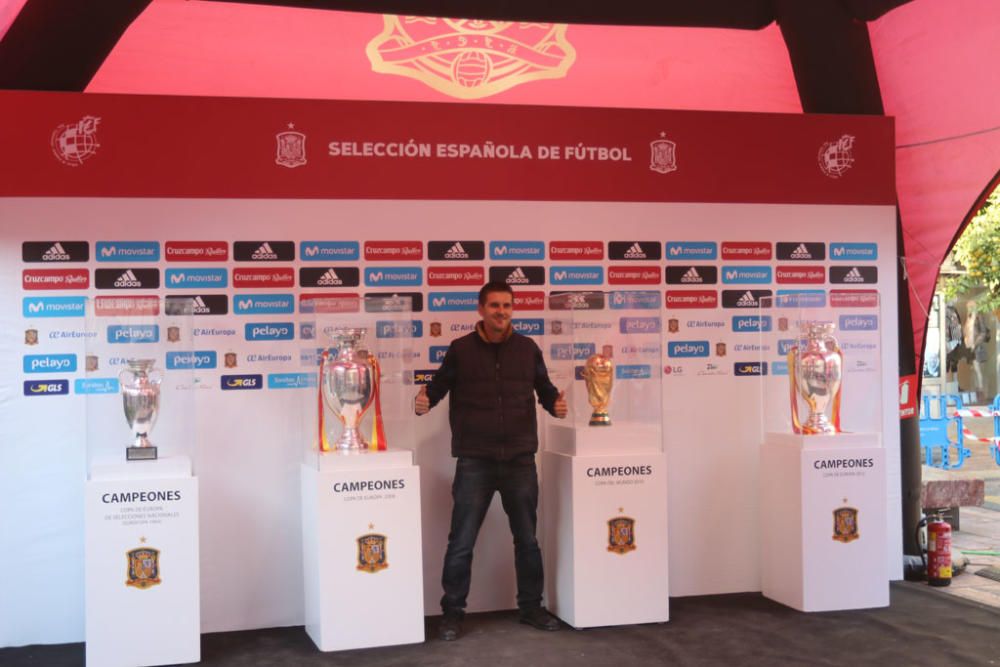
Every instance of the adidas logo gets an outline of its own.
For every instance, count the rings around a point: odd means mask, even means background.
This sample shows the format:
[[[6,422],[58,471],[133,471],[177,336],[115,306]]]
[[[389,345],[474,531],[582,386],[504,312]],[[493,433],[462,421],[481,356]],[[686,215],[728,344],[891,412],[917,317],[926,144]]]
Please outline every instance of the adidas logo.
[[[853,267],[845,276],[843,281],[846,283],[864,283],[865,281],[864,277],[861,274],[858,267]]]
[[[529,283],[529,280],[523,271],[521,267],[518,267],[509,274],[506,280],[506,284],[525,284]]]
[[[646,259],[647,257],[646,253],[642,250],[638,242],[635,242],[624,254],[624,259]]]
[[[758,303],[752,292],[748,291],[737,300],[737,307],[758,307]]]
[[[445,259],[468,259],[469,255],[460,242],[456,242],[453,246],[446,251],[444,255]]]
[[[57,242],[52,246],[43,254],[42,259],[44,261],[67,261],[71,259],[70,255],[64,249],[59,242]]]
[[[811,254],[803,243],[800,243],[792,252],[790,255],[790,259],[813,259]]]
[[[264,242],[251,256],[251,260],[274,260],[278,259],[278,255],[273,250],[269,244],[269,242]]]
[[[317,286],[336,286],[343,285],[343,280],[339,278],[333,269],[329,269],[321,276],[317,282]]]
[[[194,314],[211,314],[211,309],[206,305],[201,296],[197,296],[190,300],[191,308],[191,312]]]
[[[131,269],[129,269],[119,276],[114,283],[114,287],[142,287],[142,284],[135,275]]]
[[[685,272],[681,278],[681,283],[703,283],[703,279],[697,271],[695,267],[691,267],[687,272]]]

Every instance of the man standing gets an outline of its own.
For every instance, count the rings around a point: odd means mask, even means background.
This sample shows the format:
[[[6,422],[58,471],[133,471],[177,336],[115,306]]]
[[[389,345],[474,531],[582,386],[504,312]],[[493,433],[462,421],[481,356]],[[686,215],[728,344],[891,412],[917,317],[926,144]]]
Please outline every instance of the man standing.
[[[415,413],[422,416],[451,392],[449,419],[452,433],[452,455],[458,458],[452,490],[453,508],[442,577],[444,595],[441,602],[444,616],[438,633],[447,642],[458,638],[470,585],[472,554],[478,533],[495,491],[499,491],[514,540],[517,598],[521,622],[543,630],[559,630],[559,622],[541,608],[543,573],[541,554],[535,534],[538,497],[537,475],[534,458],[538,445],[534,393],[545,409],[560,419],[568,414],[564,395],[550,382],[540,349],[532,340],[512,330],[513,292],[507,283],[489,282],[479,291],[478,312],[481,318],[474,331],[452,342],[440,367],[429,384],[421,388],[415,400]]]

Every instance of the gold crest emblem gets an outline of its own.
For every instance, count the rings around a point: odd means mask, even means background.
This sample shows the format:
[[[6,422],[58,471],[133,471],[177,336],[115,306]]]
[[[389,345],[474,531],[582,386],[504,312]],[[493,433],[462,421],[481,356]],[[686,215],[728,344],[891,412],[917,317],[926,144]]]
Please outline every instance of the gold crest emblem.
[[[608,530],[608,551],[622,555],[632,551],[636,550],[635,537],[635,520],[629,517],[621,516],[607,520]]]
[[[566,39],[567,25],[561,24],[434,18],[428,17],[384,15],[384,30],[368,44],[366,51],[374,72],[414,78],[447,95],[461,99],[476,99],[491,96],[529,81],[564,77],[575,60],[576,52]]]
[[[841,507],[833,511],[834,525],[833,540],[845,543],[853,541],[859,538],[858,524],[858,509],[851,507]]]
[[[383,570],[389,567],[386,550],[387,536],[379,534],[366,534],[357,538],[358,552],[358,559],[357,570],[373,573]]]
[[[307,164],[305,144],[307,135],[294,130],[294,123],[288,123],[288,130],[277,134],[276,138],[277,146],[275,163],[288,168],[293,168]]]
[[[127,561],[127,578],[125,585],[144,590],[161,583],[159,567],[159,550],[146,547],[126,551]]]
[[[650,170],[663,174],[666,174],[677,170],[676,155],[676,143],[665,138],[665,132],[660,132],[660,139],[655,140],[650,143],[651,157]]]

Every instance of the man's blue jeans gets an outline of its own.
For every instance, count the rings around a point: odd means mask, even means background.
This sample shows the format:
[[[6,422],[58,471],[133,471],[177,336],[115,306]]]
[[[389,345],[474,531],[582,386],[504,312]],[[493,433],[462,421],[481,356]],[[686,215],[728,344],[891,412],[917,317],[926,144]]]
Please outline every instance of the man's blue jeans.
[[[444,593],[441,603],[443,611],[461,613],[465,607],[470,585],[473,550],[480,528],[495,492],[499,491],[503,507],[508,517],[514,544],[518,607],[524,609],[541,606],[543,585],[543,569],[540,549],[535,534],[537,519],[538,487],[534,456],[515,461],[498,461],[460,457],[457,461],[452,491],[454,504],[452,514],[448,546],[445,557],[442,578]]]

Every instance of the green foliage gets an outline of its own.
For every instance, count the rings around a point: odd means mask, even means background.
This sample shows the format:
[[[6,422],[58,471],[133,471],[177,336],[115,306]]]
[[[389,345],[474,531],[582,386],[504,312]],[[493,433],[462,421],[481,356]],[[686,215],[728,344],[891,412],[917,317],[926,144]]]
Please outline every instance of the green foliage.
[[[981,312],[1000,311],[1000,187],[990,195],[983,207],[970,222],[952,250],[952,258],[965,272],[957,275],[943,276],[941,282],[941,290],[948,299],[976,294],[977,310]],[[984,288],[986,293],[975,294]]]

